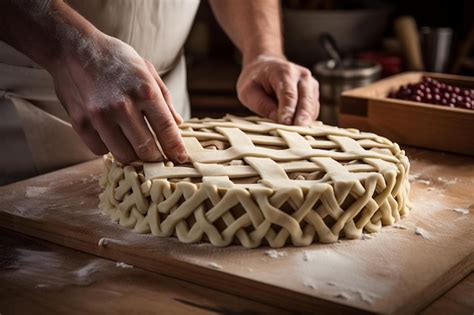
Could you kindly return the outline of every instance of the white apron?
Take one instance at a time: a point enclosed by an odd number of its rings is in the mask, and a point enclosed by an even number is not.
[[[56,97],[52,78],[47,71],[37,65],[27,57],[0,40],[0,185],[5,183],[39,174],[95,158],[72,128],[68,116]],[[171,93],[175,107],[185,120],[190,117],[189,102],[186,87],[186,71],[182,49],[198,7],[199,0],[67,0],[70,5],[100,30],[129,44],[143,57],[151,61],[155,66]]]

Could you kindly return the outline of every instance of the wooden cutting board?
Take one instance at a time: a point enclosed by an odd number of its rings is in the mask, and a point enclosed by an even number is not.
[[[274,251],[266,248],[248,250],[240,247],[215,248],[207,244],[184,245],[172,238],[166,239],[136,234],[112,222],[97,209],[98,181],[101,170],[101,160],[93,161],[0,188],[0,226],[110,259],[123,262],[146,269],[281,307],[292,311],[332,313],[359,313],[363,312],[392,313],[416,312],[424,307],[474,269],[474,158],[420,150],[409,150],[412,184],[411,200],[414,206],[412,212],[395,227],[385,227],[383,231],[359,240],[345,240],[329,245],[317,244],[302,248],[290,247]],[[106,238],[105,244],[99,245],[100,238]]]

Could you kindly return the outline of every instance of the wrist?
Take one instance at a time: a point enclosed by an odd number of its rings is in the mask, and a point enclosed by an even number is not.
[[[86,54],[90,52],[90,47],[94,46],[104,34],[102,33],[72,9],[64,3],[60,3],[55,9],[56,15],[52,15],[53,21],[49,22],[54,25],[52,37],[55,38],[51,41],[54,43],[53,50],[49,57],[43,65],[49,72],[53,72],[62,67],[72,59],[78,60],[87,58]]]
[[[283,50],[279,47],[271,47],[267,48],[264,48],[250,49],[246,51],[243,51],[242,62],[243,66],[253,63],[259,60],[270,59],[280,59],[286,60],[286,56],[284,55]]]

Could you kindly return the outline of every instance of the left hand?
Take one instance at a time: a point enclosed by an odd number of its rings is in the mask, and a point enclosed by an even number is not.
[[[283,124],[307,125],[316,119],[319,113],[319,84],[312,76],[308,69],[290,62],[283,57],[277,57],[261,55],[254,60],[244,65],[237,83],[237,91],[239,99],[245,106],[260,116],[269,118]]]

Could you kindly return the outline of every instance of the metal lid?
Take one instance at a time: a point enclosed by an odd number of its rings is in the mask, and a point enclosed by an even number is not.
[[[379,75],[382,69],[380,64],[371,61],[361,60],[355,60],[347,59],[343,60],[342,67],[336,67],[336,63],[334,60],[330,60],[319,62],[314,66],[314,71],[316,76],[321,77],[331,78],[338,79],[359,79],[366,78]]]

